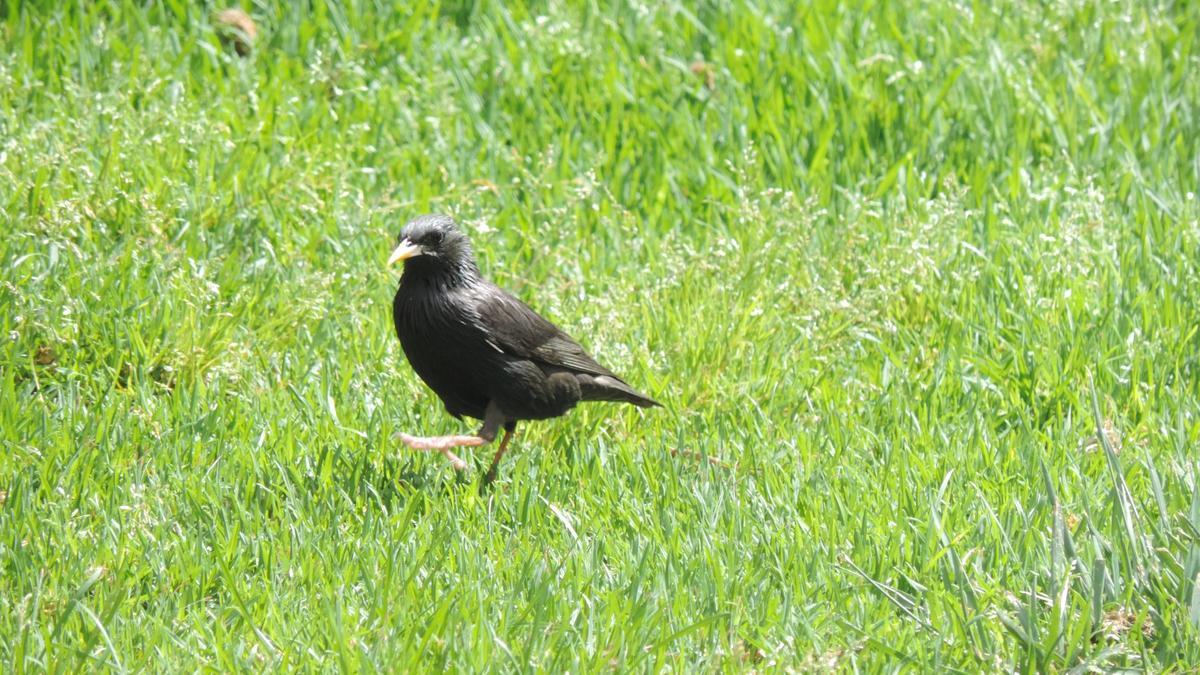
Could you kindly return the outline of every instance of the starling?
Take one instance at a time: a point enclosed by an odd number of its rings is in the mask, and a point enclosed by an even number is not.
[[[483,483],[491,482],[519,421],[546,419],[563,415],[581,401],[627,402],[644,408],[662,405],[634,389],[592,358],[571,338],[520,300],[482,277],[468,239],[451,218],[443,215],[424,215],[409,221],[400,232],[398,245],[387,260],[389,266],[403,260],[404,267],[393,305],[394,326],[409,363],[424,382],[439,396],[450,415],[483,420],[477,435],[421,437],[399,434],[400,440],[413,449],[440,451],[460,471],[467,465],[451,451],[452,447],[482,446],[494,440],[502,426],[505,432]]]

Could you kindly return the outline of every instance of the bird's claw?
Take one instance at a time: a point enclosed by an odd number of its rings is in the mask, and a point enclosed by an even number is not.
[[[449,461],[456,471],[467,471],[468,464],[451,451],[450,439],[444,437],[440,438],[436,437],[430,438],[413,436],[403,432],[397,432],[393,437],[412,449],[427,451],[438,451]]]
[[[450,462],[454,469],[461,472],[468,469],[467,463],[448,449],[443,449],[441,452]]]
[[[419,437],[400,432],[396,434],[396,438],[412,449],[442,451],[449,448],[460,447],[472,447],[485,444],[487,441],[477,436],[459,435],[428,437]]]
[[[441,451],[447,448],[454,446],[449,443],[447,437],[423,437],[415,436],[402,432],[397,432],[394,436],[395,439],[403,443],[411,449],[427,451],[431,451],[436,450]]]

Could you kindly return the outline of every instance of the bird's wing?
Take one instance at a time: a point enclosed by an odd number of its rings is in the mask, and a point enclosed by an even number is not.
[[[608,376],[620,380],[617,376],[590,357],[579,344],[520,300],[497,287],[489,284],[485,292],[477,294],[477,316],[491,343],[504,353],[550,365],[590,374]]]

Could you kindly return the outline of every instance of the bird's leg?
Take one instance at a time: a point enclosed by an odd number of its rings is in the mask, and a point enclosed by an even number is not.
[[[495,478],[500,460],[507,450],[509,444],[515,432],[515,424],[510,424],[505,426],[505,432],[498,449],[487,472],[482,480],[481,487],[485,487],[491,483]]]
[[[485,420],[477,435],[453,435],[429,437],[417,437],[402,432],[397,434],[397,438],[410,448],[418,450],[437,451],[447,458],[456,470],[463,471],[467,469],[469,465],[450,450],[456,447],[475,447],[487,444],[494,440],[498,430],[505,418],[493,404],[489,404],[485,414]]]
[[[412,449],[425,450],[443,450],[456,447],[472,447],[486,444],[491,440],[479,436],[463,435],[452,435],[432,437],[417,437],[401,432],[397,437]]]
[[[467,463],[452,452],[451,448],[477,446],[485,444],[491,440],[475,436],[461,435],[454,435],[435,437],[416,437],[401,432],[397,437],[412,449],[432,451],[438,451],[445,456],[456,470],[463,471],[468,468]]]

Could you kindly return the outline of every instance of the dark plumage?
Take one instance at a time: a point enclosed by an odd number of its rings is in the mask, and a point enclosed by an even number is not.
[[[483,278],[476,264],[469,241],[449,216],[426,214],[406,223],[388,264],[404,261],[404,269],[392,308],[397,336],[413,369],[442,400],[448,412],[460,419],[463,415],[484,421],[479,434],[422,438],[401,434],[401,439],[412,448],[442,451],[460,470],[467,466],[449,450],[459,446],[478,446],[492,441],[502,426],[506,432],[484,481],[491,481],[518,421],[553,418],[564,414],[581,401],[617,401],[647,407],[661,405],[635,389],[590,357],[580,345],[520,300]]]

